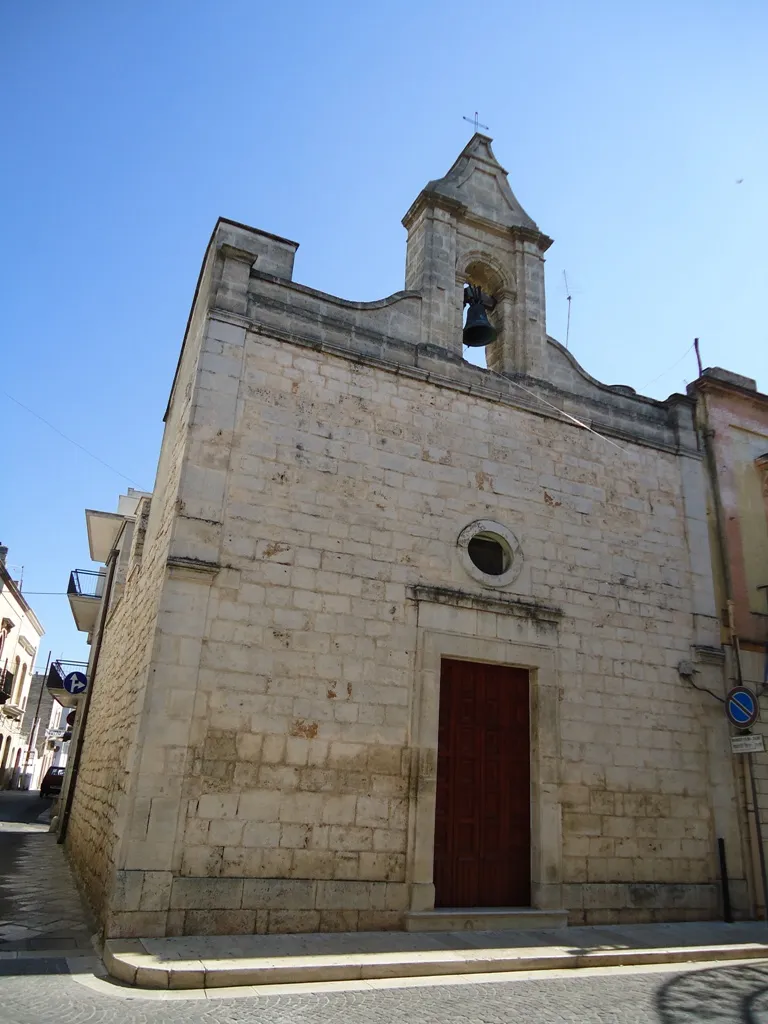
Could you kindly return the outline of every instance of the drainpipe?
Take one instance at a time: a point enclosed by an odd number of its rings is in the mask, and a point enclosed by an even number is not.
[[[703,417],[703,439],[706,462],[712,485],[718,551],[724,582],[728,620],[729,641],[733,650],[738,685],[743,685],[740,639],[736,630],[733,580],[727,550],[727,541],[725,529],[725,519],[716,460],[712,440],[715,433],[710,424],[706,392],[702,390],[700,394]],[[746,755],[745,794],[749,785],[752,801],[752,811],[758,857],[762,881],[764,916],[768,922],[768,877],[753,762],[753,756],[750,752]]]
[[[84,698],[79,706],[76,724],[77,730],[72,756],[71,767],[68,761],[69,773],[69,781],[66,792],[64,806],[61,812],[57,838],[57,842],[61,844],[65,839],[79,771],[85,732],[85,728],[98,665],[104,630],[117,563],[118,553],[114,547],[108,559],[108,574],[103,594],[101,612],[98,625],[98,630],[89,673],[88,686]]]
[[[765,646],[764,676],[761,694],[764,693],[768,688],[768,635],[766,635]],[[766,599],[768,600],[768,584],[757,587],[757,589],[765,592]]]
[[[724,516],[716,460],[712,443],[714,432],[710,426],[706,392],[702,391],[700,395],[703,418],[703,439],[705,455],[709,476],[712,483],[712,492],[714,505],[716,532],[719,559],[723,576],[728,616],[729,637],[732,644],[735,636],[733,613],[734,609],[733,592],[733,584],[730,564],[727,554],[727,544],[725,532]],[[740,686],[742,682],[740,651],[737,645],[735,651],[737,677]]]

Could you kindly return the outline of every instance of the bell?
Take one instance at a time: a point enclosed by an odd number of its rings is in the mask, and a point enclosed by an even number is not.
[[[468,307],[466,321],[463,331],[463,344],[469,347],[483,347],[494,341],[497,335],[497,331],[489,321],[480,288],[470,286],[466,291],[466,300]]]

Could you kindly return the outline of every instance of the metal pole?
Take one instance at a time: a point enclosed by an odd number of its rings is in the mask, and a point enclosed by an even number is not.
[[[694,338],[694,347],[697,360],[698,372],[699,377],[701,377],[703,373],[702,362],[700,354],[699,345],[699,338]]]
[[[723,920],[727,923],[732,923],[733,919],[731,907],[725,848],[725,840],[721,837],[717,839],[720,868],[720,873],[723,904]]]
[[[41,685],[31,731],[30,732],[29,739],[25,759],[25,775],[28,774],[27,770],[29,766],[29,762],[31,749],[36,727],[38,723],[38,717],[44,688],[45,688],[51,660],[51,652],[49,649],[46,666]]]
[[[750,777],[754,819],[757,836],[757,841],[762,881],[764,904],[764,917],[768,924],[768,875],[766,869],[766,863],[764,845],[755,778],[752,753],[747,753],[748,768]]]
[[[738,684],[743,687],[744,683],[741,660],[741,656],[740,639],[736,631],[735,624],[735,605],[732,600],[728,600],[727,607],[729,630],[735,657]]]
[[[763,681],[763,692],[768,688],[768,634],[766,633],[765,650],[764,676]],[[768,601],[768,584],[756,587],[758,588],[756,589],[765,591],[766,598]]]

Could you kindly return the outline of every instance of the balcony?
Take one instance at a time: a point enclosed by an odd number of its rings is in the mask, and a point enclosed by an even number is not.
[[[68,708],[77,708],[80,697],[67,692],[64,688],[64,680],[69,673],[76,671],[87,673],[88,662],[73,662],[57,660],[51,663],[46,681],[46,687],[53,698],[61,705]]]
[[[74,619],[78,630],[91,634],[95,627],[103,594],[105,581],[105,570],[98,571],[86,570],[73,570],[70,575],[67,593]]]
[[[0,713],[5,716],[20,721],[23,717],[23,708],[10,703],[14,688],[14,674],[10,672],[0,670]]]

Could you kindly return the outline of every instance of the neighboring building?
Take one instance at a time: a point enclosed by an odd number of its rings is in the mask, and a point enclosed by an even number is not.
[[[21,727],[26,749],[21,760],[26,767],[23,771],[25,788],[38,790],[42,779],[49,767],[66,766],[71,729],[66,720],[71,712],[57,701],[46,684],[49,677],[44,673],[35,673],[32,677],[27,704]]]
[[[706,369],[688,389],[697,401],[697,420],[706,445],[711,481],[708,485],[708,506],[715,577],[717,606],[722,626],[722,641],[730,647],[729,657],[734,657],[731,628],[738,639],[745,682],[759,687],[766,681],[766,645],[768,641],[768,395],[757,391],[756,381],[719,368]],[[730,669],[730,676],[738,676],[735,662]]]
[[[718,368],[707,369],[687,390],[697,401],[697,418],[706,453],[708,472],[708,508],[716,589],[716,604],[721,623],[721,638],[728,656],[727,676],[732,686],[742,682],[763,697],[768,693],[768,395],[757,391],[756,381]],[[749,763],[754,771],[763,824],[768,822],[768,755],[758,754],[744,765],[743,783],[749,787]],[[743,830],[749,853],[747,859],[756,880],[760,878],[759,856],[751,829]],[[768,723],[758,721],[753,730],[768,737]]]
[[[35,660],[44,629],[21,592],[19,584],[11,578],[6,565],[7,548],[0,545],[0,787],[16,786],[23,767],[26,753],[26,740],[21,726],[28,700]]]
[[[70,811],[61,817],[70,858],[109,935],[495,926],[500,918],[484,908],[531,908],[529,924],[707,919],[718,915],[717,838],[725,837],[736,912],[750,914],[757,894],[743,856],[744,802],[721,705],[689,683],[722,694],[725,680],[710,557],[704,476],[692,398],[678,394],[661,403],[596,381],[546,332],[543,255],[551,243],[519,205],[486,137],[477,134],[447,174],[424,188],[407,214],[406,290],[377,302],[351,302],[293,282],[295,243],[230,221],[219,220],[205,256],[172,389],[153,497],[142,499],[130,540],[113,549],[94,628],[90,687]],[[498,337],[487,349],[488,370],[462,359],[462,308],[467,283],[492,296]],[[455,917],[436,917],[435,908],[461,908]]]
[[[66,713],[76,711],[66,751],[66,763],[71,770],[66,773],[60,800],[63,839],[71,801],[73,777],[77,775],[82,738],[79,730],[86,716],[91,693],[90,688],[80,695],[66,692],[63,681],[72,672],[82,672],[90,682],[98,664],[103,627],[122,594],[132,553],[143,534],[142,526],[134,538],[135,523],[146,518],[149,497],[148,493],[129,488],[127,494],[119,496],[117,512],[108,512],[88,509],[85,514],[90,558],[101,567],[94,569],[76,569],[71,572],[67,590],[71,609],[77,628],[86,634],[91,650],[88,663],[55,661],[51,665],[47,681],[48,690]],[[118,725],[112,740],[117,748],[122,749],[124,742],[123,730]],[[69,755],[69,743],[75,755],[73,761]]]
[[[44,732],[46,747],[40,774],[40,780],[49,767],[61,767],[67,764],[69,744],[72,736],[72,727],[68,720],[72,715],[72,710],[54,702],[51,711],[49,720]]]

